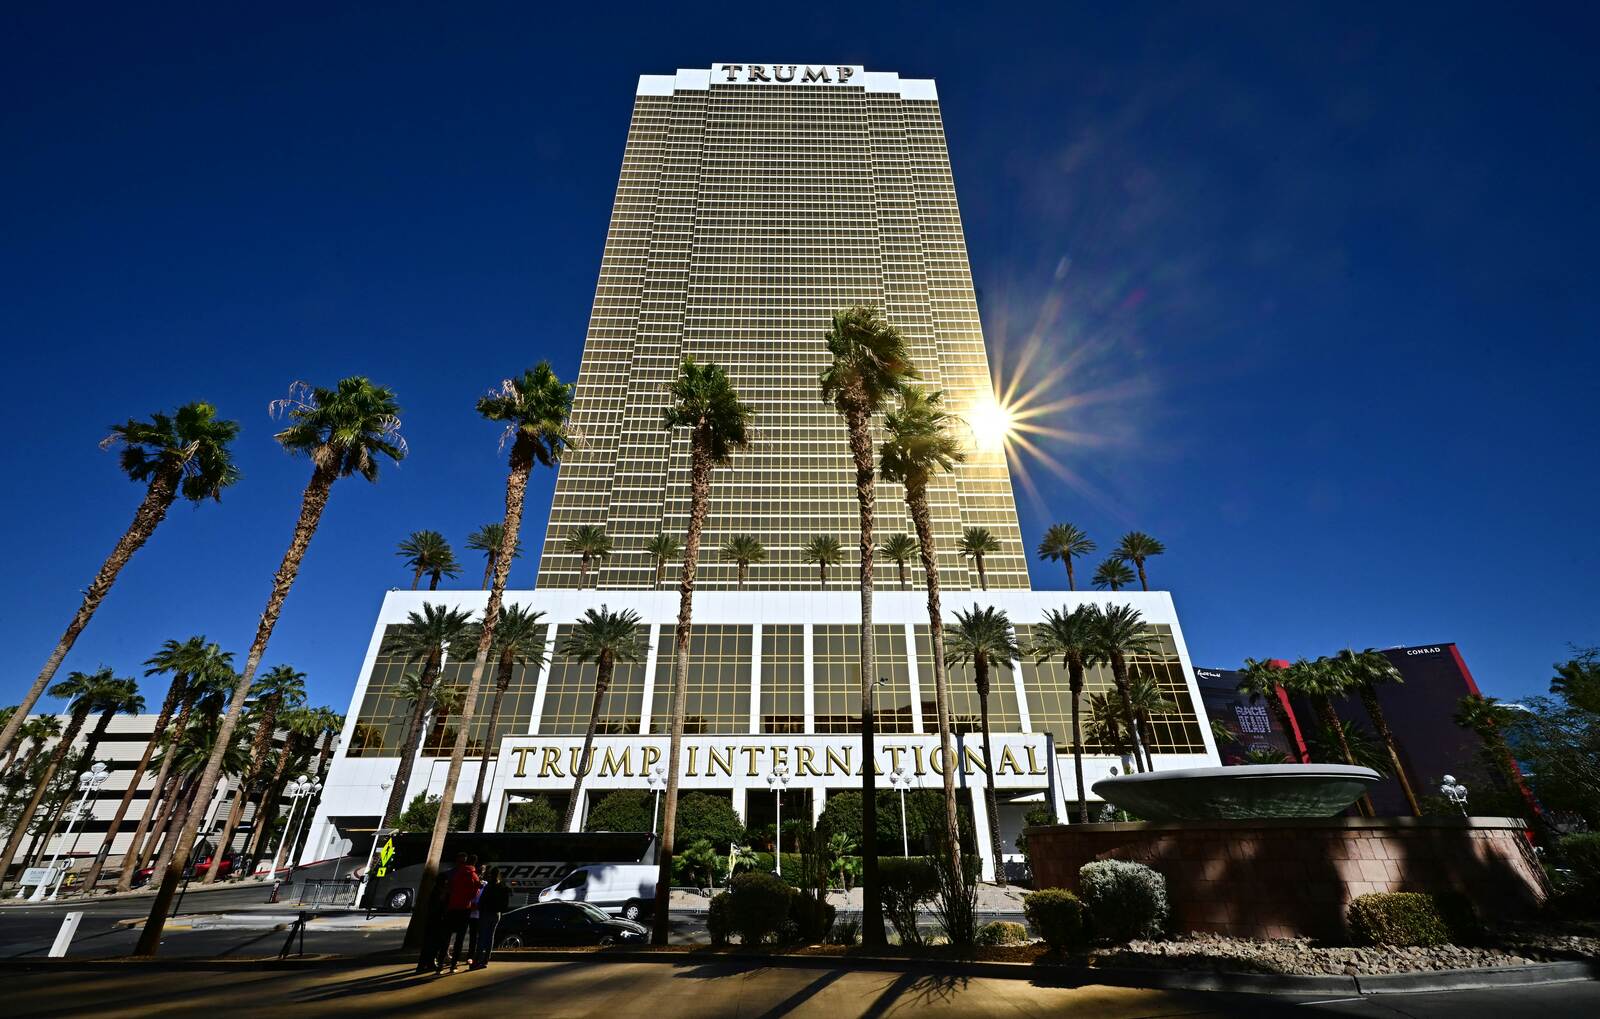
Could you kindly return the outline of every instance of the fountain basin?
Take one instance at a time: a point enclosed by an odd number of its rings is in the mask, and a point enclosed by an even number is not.
[[[1199,768],[1116,776],[1100,780],[1090,788],[1104,800],[1147,821],[1253,820],[1275,818],[1323,818],[1336,816],[1382,779],[1373,769],[1344,765],[1320,764],[1289,764]]]

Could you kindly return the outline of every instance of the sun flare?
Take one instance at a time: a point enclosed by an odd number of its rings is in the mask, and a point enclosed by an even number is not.
[[[976,447],[981,451],[994,452],[1004,450],[1009,440],[1013,437],[1016,420],[1012,411],[995,398],[983,399],[970,409],[967,417]]]

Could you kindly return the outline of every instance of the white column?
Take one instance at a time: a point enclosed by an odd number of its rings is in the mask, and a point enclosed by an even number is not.
[[[577,807],[572,813],[572,821],[569,827],[569,832],[578,833],[582,831],[586,813],[587,801],[591,794],[589,790],[585,790],[579,796]]]
[[[752,650],[750,682],[749,734],[758,735],[761,730],[762,662],[762,625],[754,624],[752,628]]]
[[[539,669],[535,696],[531,710],[531,718],[528,719],[527,732],[531,734],[538,734],[547,693],[552,664],[547,664]],[[556,630],[555,623],[546,628],[546,655],[553,661]]]
[[[985,797],[984,777],[979,769],[969,786],[974,827],[974,833],[981,862],[981,878],[986,881],[994,881],[996,862],[992,854],[992,841],[988,821]]]
[[[826,789],[821,786],[812,787],[812,798],[811,796],[813,818],[812,819],[813,827],[819,822],[825,805],[826,797]]]
[[[920,696],[920,683],[919,662],[915,637],[915,624],[907,623],[904,627],[904,638],[908,659],[908,681],[912,715],[913,733],[920,734],[925,733],[922,703]]]
[[[1019,662],[1011,671],[1015,689],[1015,695],[1017,700],[1020,731],[1026,733],[1032,733],[1031,713],[1027,702],[1025,686],[1022,675],[1021,663]],[[1016,635],[1013,629],[1013,639]]]
[[[813,626],[807,622],[803,627],[803,653],[804,657],[803,672],[804,722],[804,733],[815,734]]]
[[[741,785],[736,785],[732,790],[732,808],[743,824],[748,823],[747,808],[747,788]]]
[[[664,627],[653,625],[648,628],[648,645],[645,674],[643,684],[641,711],[640,735],[649,735],[651,726],[655,677],[657,669],[659,634]]]

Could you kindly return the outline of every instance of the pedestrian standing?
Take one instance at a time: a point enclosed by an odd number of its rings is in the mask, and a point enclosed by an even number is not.
[[[445,925],[447,944],[453,942],[449,955],[449,969],[453,973],[461,956],[470,913],[479,888],[480,881],[476,865],[478,859],[475,855],[466,857],[456,868],[451,876],[445,913]]]
[[[511,891],[502,868],[496,867],[491,870],[487,882],[479,895],[478,910],[477,951],[473,958],[471,969],[481,969],[486,967],[493,951],[496,931],[500,917],[509,906]]]
[[[416,970],[418,974],[430,971],[437,974],[442,971],[444,954],[448,944],[447,913],[450,892],[456,872],[465,865],[467,858],[465,853],[457,853],[452,867],[442,872],[436,880],[428,901],[416,903],[416,909],[421,910],[425,920],[423,931],[422,946]]]

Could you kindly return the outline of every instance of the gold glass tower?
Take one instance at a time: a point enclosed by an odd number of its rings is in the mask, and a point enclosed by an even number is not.
[[[655,587],[655,566],[643,547],[657,532],[681,536],[688,526],[688,442],[661,426],[667,387],[684,355],[721,364],[757,415],[754,442],[715,474],[699,570],[701,588],[734,588],[737,570],[715,552],[728,536],[751,533],[766,545],[768,560],[751,567],[748,588],[816,589],[817,569],[801,560],[801,548],[818,534],[836,537],[848,558],[830,572],[830,586],[852,587],[858,522],[853,473],[842,419],[820,398],[818,376],[828,359],[823,337],[833,312],[855,303],[875,306],[907,336],[925,384],[942,389],[957,415],[993,395],[935,84],[844,65],[720,65],[640,79],[576,389],[573,423],[582,440],[560,468],[537,583],[540,588],[578,587],[579,559],[565,550],[564,537],[580,524],[604,527],[615,550],[590,576],[602,590]],[[991,588],[1027,589],[1028,575],[1004,452],[974,449],[966,465],[933,483],[930,493],[943,585],[960,590],[977,586],[977,574],[955,549],[963,526],[985,526],[999,539],[1000,551],[985,558]],[[899,486],[879,485],[877,535],[912,531]],[[898,587],[897,571],[888,563],[878,574],[881,587]]]

